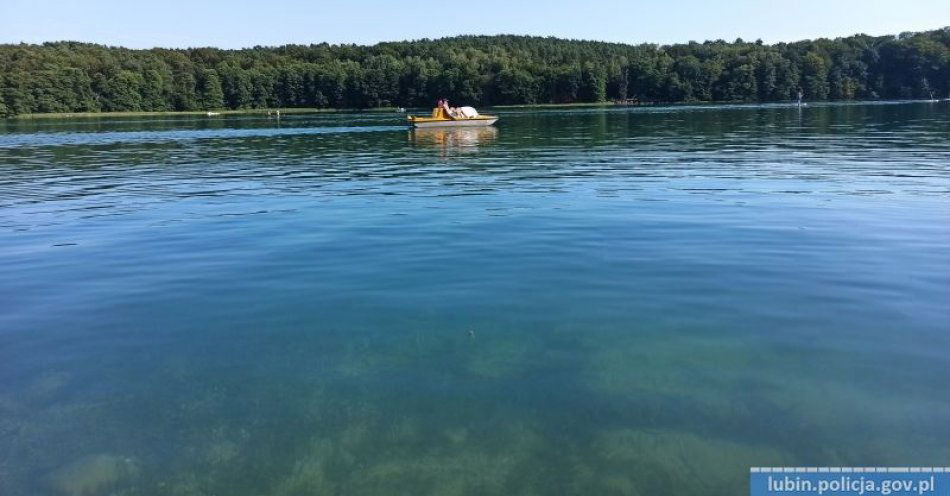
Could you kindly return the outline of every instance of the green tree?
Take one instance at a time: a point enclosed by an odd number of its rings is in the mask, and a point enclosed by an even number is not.
[[[199,100],[197,92],[197,81],[194,75],[190,72],[181,72],[174,75],[173,80],[174,96],[172,99],[174,110],[183,111],[195,110],[199,108]]]
[[[828,70],[826,62],[822,56],[815,52],[809,52],[805,57],[803,67],[803,78],[805,94],[808,98],[819,100],[823,100],[827,99],[829,93],[828,74]]]
[[[198,84],[198,100],[200,108],[205,110],[220,109],[224,107],[224,95],[220,79],[216,70],[212,69],[206,69],[202,71]]]
[[[526,71],[518,69],[504,69],[498,75],[496,81],[497,103],[507,104],[518,103],[536,103],[536,96],[538,89],[537,81],[531,74]]]
[[[36,112],[242,108],[261,108],[277,106],[360,107],[383,105],[429,105],[442,96],[458,104],[598,102],[610,98],[634,97],[647,101],[765,101],[793,99],[801,87],[810,99],[908,98],[950,94],[950,29],[890,36],[860,36],[774,44],[715,41],[658,46],[653,44],[632,45],[522,36],[470,36],[373,45],[295,45],[229,50],[211,48],[134,50],[75,42],[0,45],[0,98],[6,115]]]
[[[758,100],[763,101],[777,100],[782,99],[777,96],[778,78],[777,58],[774,54],[766,53],[759,58],[755,67],[755,75]]]
[[[138,111],[142,109],[142,86],[144,86],[144,79],[139,73],[124,69],[110,73],[102,74],[93,82],[101,96],[103,109],[109,111]]]
[[[218,71],[221,82],[222,90],[226,106],[232,109],[239,109],[250,108],[254,106],[253,83],[251,74],[243,69],[230,66],[222,66]]]
[[[757,98],[758,92],[757,81],[755,75],[755,69],[750,63],[744,63],[730,69],[729,74],[729,91],[732,100],[752,101]]]
[[[608,70],[606,89],[607,97],[622,100],[627,98],[629,87],[629,75],[628,62],[624,56],[620,59],[611,61]]]
[[[684,101],[696,99],[701,100],[711,100],[710,88],[707,79],[704,77],[702,64],[698,58],[692,55],[686,55],[676,59],[673,66],[673,72],[671,75],[671,79],[668,84],[668,91],[670,99],[674,101],[680,101],[680,97]]]
[[[776,73],[775,86],[773,96],[774,100],[790,100],[797,97],[797,92],[800,86],[799,79],[800,79],[799,72],[792,62],[784,58],[780,58],[776,63]]]
[[[606,87],[607,79],[605,69],[601,66],[588,62],[583,65],[581,73],[581,83],[578,92],[580,100],[588,102],[601,102],[606,100]]]
[[[582,83],[582,73],[580,67],[576,66],[568,66],[554,72],[554,91],[553,98],[548,100],[555,103],[570,103],[578,100]]]
[[[170,101],[170,97],[174,90],[171,84],[172,78],[170,73],[165,66],[146,70],[143,75],[142,98],[142,108],[149,111],[164,111],[171,110],[173,106]]]
[[[0,95],[7,108],[7,113],[11,115],[30,113],[36,110],[35,102],[29,90],[28,72],[11,72],[4,78],[5,82]]]
[[[673,72],[669,74],[666,86],[666,99],[672,101],[679,101],[686,102],[694,100],[693,90],[691,82],[680,77],[678,73]]]
[[[251,106],[255,108],[266,108],[275,106],[276,96],[275,98],[274,83],[275,78],[271,72],[266,70],[261,70],[253,69],[249,71],[249,77],[251,85]]]

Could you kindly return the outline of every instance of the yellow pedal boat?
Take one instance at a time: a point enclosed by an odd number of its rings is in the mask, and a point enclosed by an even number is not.
[[[453,116],[446,112],[444,108],[437,107],[433,109],[431,116],[409,116],[408,120],[410,127],[421,128],[465,126],[489,126],[493,124],[498,120],[498,116],[484,115],[479,114],[469,107],[464,107],[461,109],[470,109],[474,115],[468,115],[460,110]]]

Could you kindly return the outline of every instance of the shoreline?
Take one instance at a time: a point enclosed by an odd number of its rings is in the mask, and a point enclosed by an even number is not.
[[[296,108],[264,109],[227,109],[206,111],[136,111],[94,112],[43,113],[20,114],[0,120],[35,120],[69,118],[125,117],[150,117],[167,116],[206,117],[210,118],[233,115],[261,115],[266,116],[270,113],[279,111],[281,115],[323,113],[355,113],[368,112],[381,113],[390,112],[395,113],[397,107],[382,107],[362,109],[350,108],[316,108],[294,107]],[[211,111],[216,115],[207,115]]]
[[[217,117],[233,115],[266,115],[278,111],[283,115],[296,114],[329,113],[395,113],[399,107],[343,108],[291,107],[293,108],[241,109],[235,109],[180,111],[113,111],[91,112],[37,113],[20,114],[5,118],[0,118],[0,120],[35,120],[69,118],[126,117],[147,117],[170,116],[199,117]],[[607,107],[620,106],[611,101],[606,102],[568,103],[518,104],[489,106],[484,108],[505,109],[550,108]],[[405,114],[409,114],[413,111],[424,112],[428,109],[406,107]],[[207,112],[213,112],[217,115],[209,116]]]
[[[208,115],[208,111],[127,111],[103,112],[45,113],[21,114],[0,119],[1,121],[89,118],[140,117],[206,117],[210,118],[226,116],[255,115],[265,116],[279,110],[281,115],[327,113],[396,113],[397,107],[351,108],[329,108],[295,107],[294,108],[262,109],[213,110],[215,115]],[[794,101],[772,101],[766,102],[728,101],[656,102],[637,104],[626,104],[608,101],[600,102],[554,103],[514,104],[487,106],[483,108],[488,109],[512,110],[523,109],[600,108],[657,107],[692,106],[714,106],[796,104]],[[946,100],[897,99],[893,100],[827,100],[807,102],[807,105],[828,104],[906,103],[916,102],[927,103],[945,102]],[[408,108],[399,114],[425,113],[428,109],[420,108]]]

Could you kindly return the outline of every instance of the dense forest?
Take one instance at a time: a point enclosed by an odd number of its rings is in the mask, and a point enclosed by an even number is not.
[[[808,100],[895,99],[946,96],[950,90],[950,27],[935,31],[876,37],[865,35],[770,45],[740,40],[668,45],[634,45],[525,36],[464,36],[435,40],[383,43],[372,46],[315,44],[228,50],[210,48],[134,50],[75,42],[53,42],[40,45],[0,45],[0,117],[26,113],[124,111],[170,111],[294,107],[364,108],[385,106],[428,107],[441,96],[455,103],[473,105],[591,102],[621,99],[667,102],[714,101],[779,101],[795,99],[800,90]]]

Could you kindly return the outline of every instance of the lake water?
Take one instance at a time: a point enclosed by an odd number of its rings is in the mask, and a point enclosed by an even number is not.
[[[9,121],[0,123],[0,495],[531,495],[744,494],[750,466],[934,466],[950,461],[950,103],[877,104],[503,111],[496,128],[409,133],[398,114],[292,115],[276,121],[255,117]]]

